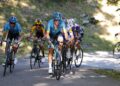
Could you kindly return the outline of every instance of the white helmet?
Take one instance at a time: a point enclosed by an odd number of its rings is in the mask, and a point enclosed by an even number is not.
[[[59,35],[57,39],[58,42],[63,42],[63,40],[64,40],[62,35]]]

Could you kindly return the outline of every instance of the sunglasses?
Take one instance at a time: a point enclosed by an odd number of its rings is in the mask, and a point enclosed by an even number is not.
[[[54,19],[54,21],[59,21],[59,19]]]
[[[14,24],[15,26],[15,23],[11,22],[10,23],[10,24]]]
[[[37,26],[42,26],[39,24],[34,24]]]

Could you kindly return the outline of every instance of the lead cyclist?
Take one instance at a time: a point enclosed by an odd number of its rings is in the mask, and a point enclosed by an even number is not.
[[[54,40],[60,41],[60,43],[62,43],[63,41],[63,36],[61,35],[64,35],[66,40],[67,38],[68,40],[68,35],[65,28],[65,22],[62,20],[61,15],[59,12],[54,12],[53,15],[52,19],[48,22],[46,34],[46,38],[47,38],[49,43],[54,43]],[[49,68],[48,69],[48,73],[51,74],[53,73],[52,67],[52,63],[54,48],[53,47],[49,45],[48,49],[49,48],[48,58],[48,62]],[[60,44],[59,48],[61,51],[62,46],[61,48],[62,44],[61,44]]]

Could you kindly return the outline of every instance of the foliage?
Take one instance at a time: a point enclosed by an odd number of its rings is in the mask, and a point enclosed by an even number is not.
[[[101,74],[106,75],[115,79],[120,80],[120,72],[113,70],[102,70],[98,69],[100,70],[95,70],[95,72]]]
[[[107,0],[107,4],[112,5],[117,5],[120,0]]]

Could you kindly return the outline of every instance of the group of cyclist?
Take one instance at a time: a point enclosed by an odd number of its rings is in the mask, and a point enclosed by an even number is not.
[[[69,42],[68,46],[69,44],[71,47],[72,48],[75,43],[79,43],[79,42],[83,36],[83,29],[76,23],[75,23],[74,19],[65,19],[62,14],[63,13],[58,12],[54,12],[52,16],[52,19],[49,20],[46,27],[44,25],[41,20],[40,18],[36,19],[30,31],[30,34],[28,38],[32,38],[32,37],[36,40],[40,38],[40,39],[42,38],[47,40],[49,44],[48,49],[49,49],[48,58],[48,66],[49,64],[48,73],[52,74],[50,73],[54,72],[52,70],[52,61],[54,50],[52,46],[51,47],[51,43],[52,43],[56,40],[57,40],[59,45],[59,49],[60,51],[62,50],[63,42]],[[23,37],[22,32],[21,26],[18,22],[16,17],[15,16],[11,16],[8,21],[4,26],[3,30],[3,34],[1,42],[1,46],[2,45],[2,41],[6,39],[12,41],[12,40],[20,42]],[[43,57],[45,57],[44,52],[44,45],[40,46],[41,50],[42,48],[42,53]],[[6,50],[7,48],[7,42],[6,44]],[[16,49],[18,49],[18,46],[16,46]],[[18,50],[15,50],[15,54],[17,51]]]

